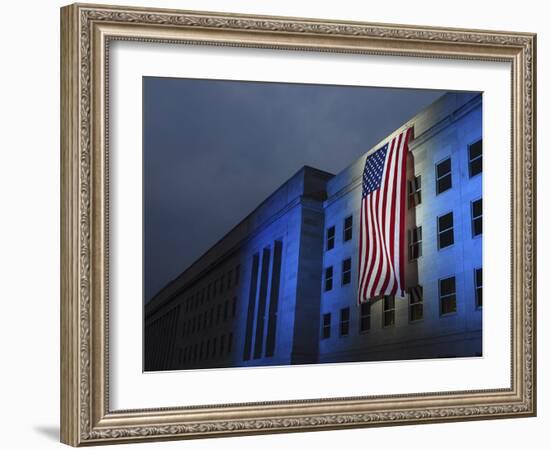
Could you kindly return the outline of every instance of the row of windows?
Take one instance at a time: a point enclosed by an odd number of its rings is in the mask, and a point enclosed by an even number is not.
[[[437,227],[438,249],[442,249],[454,244],[454,217],[452,211],[437,218]],[[422,225],[408,230],[408,260],[414,260],[422,256]],[[471,219],[472,237],[482,234],[482,198],[471,203]],[[351,257],[342,261],[341,284],[344,285],[351,283]],[[324,291],[330,291],[333,287],[334,271],[333,266],[325,267],[325,272]]]
[[[230,314],[232,319],[235,319],[237,304],[237,299],[235,296],[231,303],[227,299],[223,304],[223,310],[221,303],[216,305],[216,307],[212,306],[209,311],[205,311],[202,313],[197,314],[193,317],[188,319],[183,325],[182,334],[183,337],[188,337],[199,331],[211,328],[215,324],[219,324],[221,320],[227,321]]]
[[[437,218],[437,227],[438,249],[444,248],[454,244],[454,219],[453,212],[449,212]],[[422,225],[408,230],[408,259],[413,260],[422,256]],[[482,199],[471,202],[471,226],[472,238],[482,234]]]
[[[437,164],[435,177],[436,185],[436,194],[440,194],[452,188],[452,158],[450,157]],[[468,151],[468,158],[469,176],[472,177],[482,172],[482,140],[480,140],[469,146]],[[419,175],[408,181],[408,207],[411,208],[417,206],[422,202],[421,187],[421,176]]]
[[[342,261],[341,272],[341,285],[348,285],[351,281],[351,269],[352,267],[351,262],[351,258],[348,258]],[[328,291],[332,290],[333,286],[333,281],[334,273],[333,266],[328,266],[330,267],[325,268],[325,277],[324,290]]]
[[[451,156],[436,165],[436,193],[439,194],[452,188],[452,175],[451,171],[452,167],[452,163]],[[480,139],[468,147],[468,171],[470,177],[476,176],[482,172],[482,140]]]
[[[456,300],[456,280],[454,276],[439,280],[439,295],[440,315],[442,316],[455,313],[457,309]],[[423,319],[423,307],[424,303],[423,290],[423,286],[416,286],[408,290],[408,316],[410,322],[418,321]],[[390,327],[395,325],[395,296],[385,296],[383,300],[382,327]],[[359,332],[361,333],[369,331],[371,327],[371,302],[360,304],[359,325]],[[474,286],[475,302],[476,308],[482,308],[482,268],[474,269]],[[350,331],[350,307],[340,309],[339,336],[347,336]],[[326,339],[331,338],[331,313],[325,313],[322,317],[321,338]]]
[[[215,298],[223,293],[225,289],[230,290],[233,286],[238,287],[240,275],[240,265],[237,265],[234,270],[232,269],[225,274],[221,275],[218,279],[208,284],[208,286],[193,294],[184,301],[185,305],[185,313],[188,313],[197,310],[199,306]]]
[[[344,242],[350,241],[352,239],[353,231],[353,216],[349,216],[344,219],[343,230],[342,238]],[[326,237],[326,251],[333,249],[335,245],[335,226],[330,226],[332,227],[327,228]]]
[[[199,361],[204,361],[228,355],[232,352],[233,346],[233,333],[229,333],[228,335],[223,335],[203,340],[199,343],[182,348],[179,355],[180,363],[193,363]]]
[[[451,156],[436,165],[436,193],[439,194],[452,188],[452,172],[451,174],[452,163]],[[468,146],[468,158],[469,172],[470,178],[482,172],[482,139]],[[421,183],[421,176],[419,175],[408,181],[408,203],[409,209],[420,204],[422,200]],[[344,219],[343,234],[343,241],[346,242],[352,239],[352,233],[353,217],[349,216]],[[335,226],[327,227],[326,238],[326,251],[333,249],[335,245]],[[473,235],[481,234],[481,228],[479,228],[479,232]],[[481,218],[481,207],[478,214]]]

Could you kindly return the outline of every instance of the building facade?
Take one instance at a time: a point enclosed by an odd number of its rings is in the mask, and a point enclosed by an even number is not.
[[[471,356],[482,356],[482,99],[480,94],[450,94],[445,95],[336,175],[308,167],[301,169],[175,280],[162,289],[145,307],[144,366],[145,371],[202,368]],[[357,304],[357,266],[362,174],[366,157],[402,130],[414,126],[408,164],[406,297],[384,297],[362,305]]]

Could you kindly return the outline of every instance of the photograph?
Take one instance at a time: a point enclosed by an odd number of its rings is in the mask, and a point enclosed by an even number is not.
[[[143,368],[145,372],[202,369],[449,358],[477,358],[483,356],[483,93],[403,88],[153,77],[143,76]]]

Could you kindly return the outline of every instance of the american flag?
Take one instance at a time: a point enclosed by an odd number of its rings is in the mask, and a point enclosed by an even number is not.
[[[406,164],[408,152],[408,142],[412,133],[412,127],[396,136],[390,141],[367,157],[363,173],[359,252],[358,303],[364,303],[376,297],[386,295],[404,294],[405,275],[404,271],[405,259],[406,183]]]

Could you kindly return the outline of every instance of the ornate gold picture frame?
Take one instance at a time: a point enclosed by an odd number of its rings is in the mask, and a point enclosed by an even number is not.
[[[61,8],[61,441],[72,446],[284,432],[308,431],[345,428],[534,416],[536,412],[536,248],[535,173],[536,122],[535,111],[536,65],[536,35],[528,33],[440,28],[229,14],[75,4]],[[511,65],[511,183],[508,187],[511,192],[511,347],[509,388],[334,398],[226,404],[202,406],[182,405],[172,408],[113,410],[109,399],[109,169],[109,54],[111,43],[119,40],[176,44],[258,48],[273,51],[285,50],[431,58],[454,60],[507,62]]]

